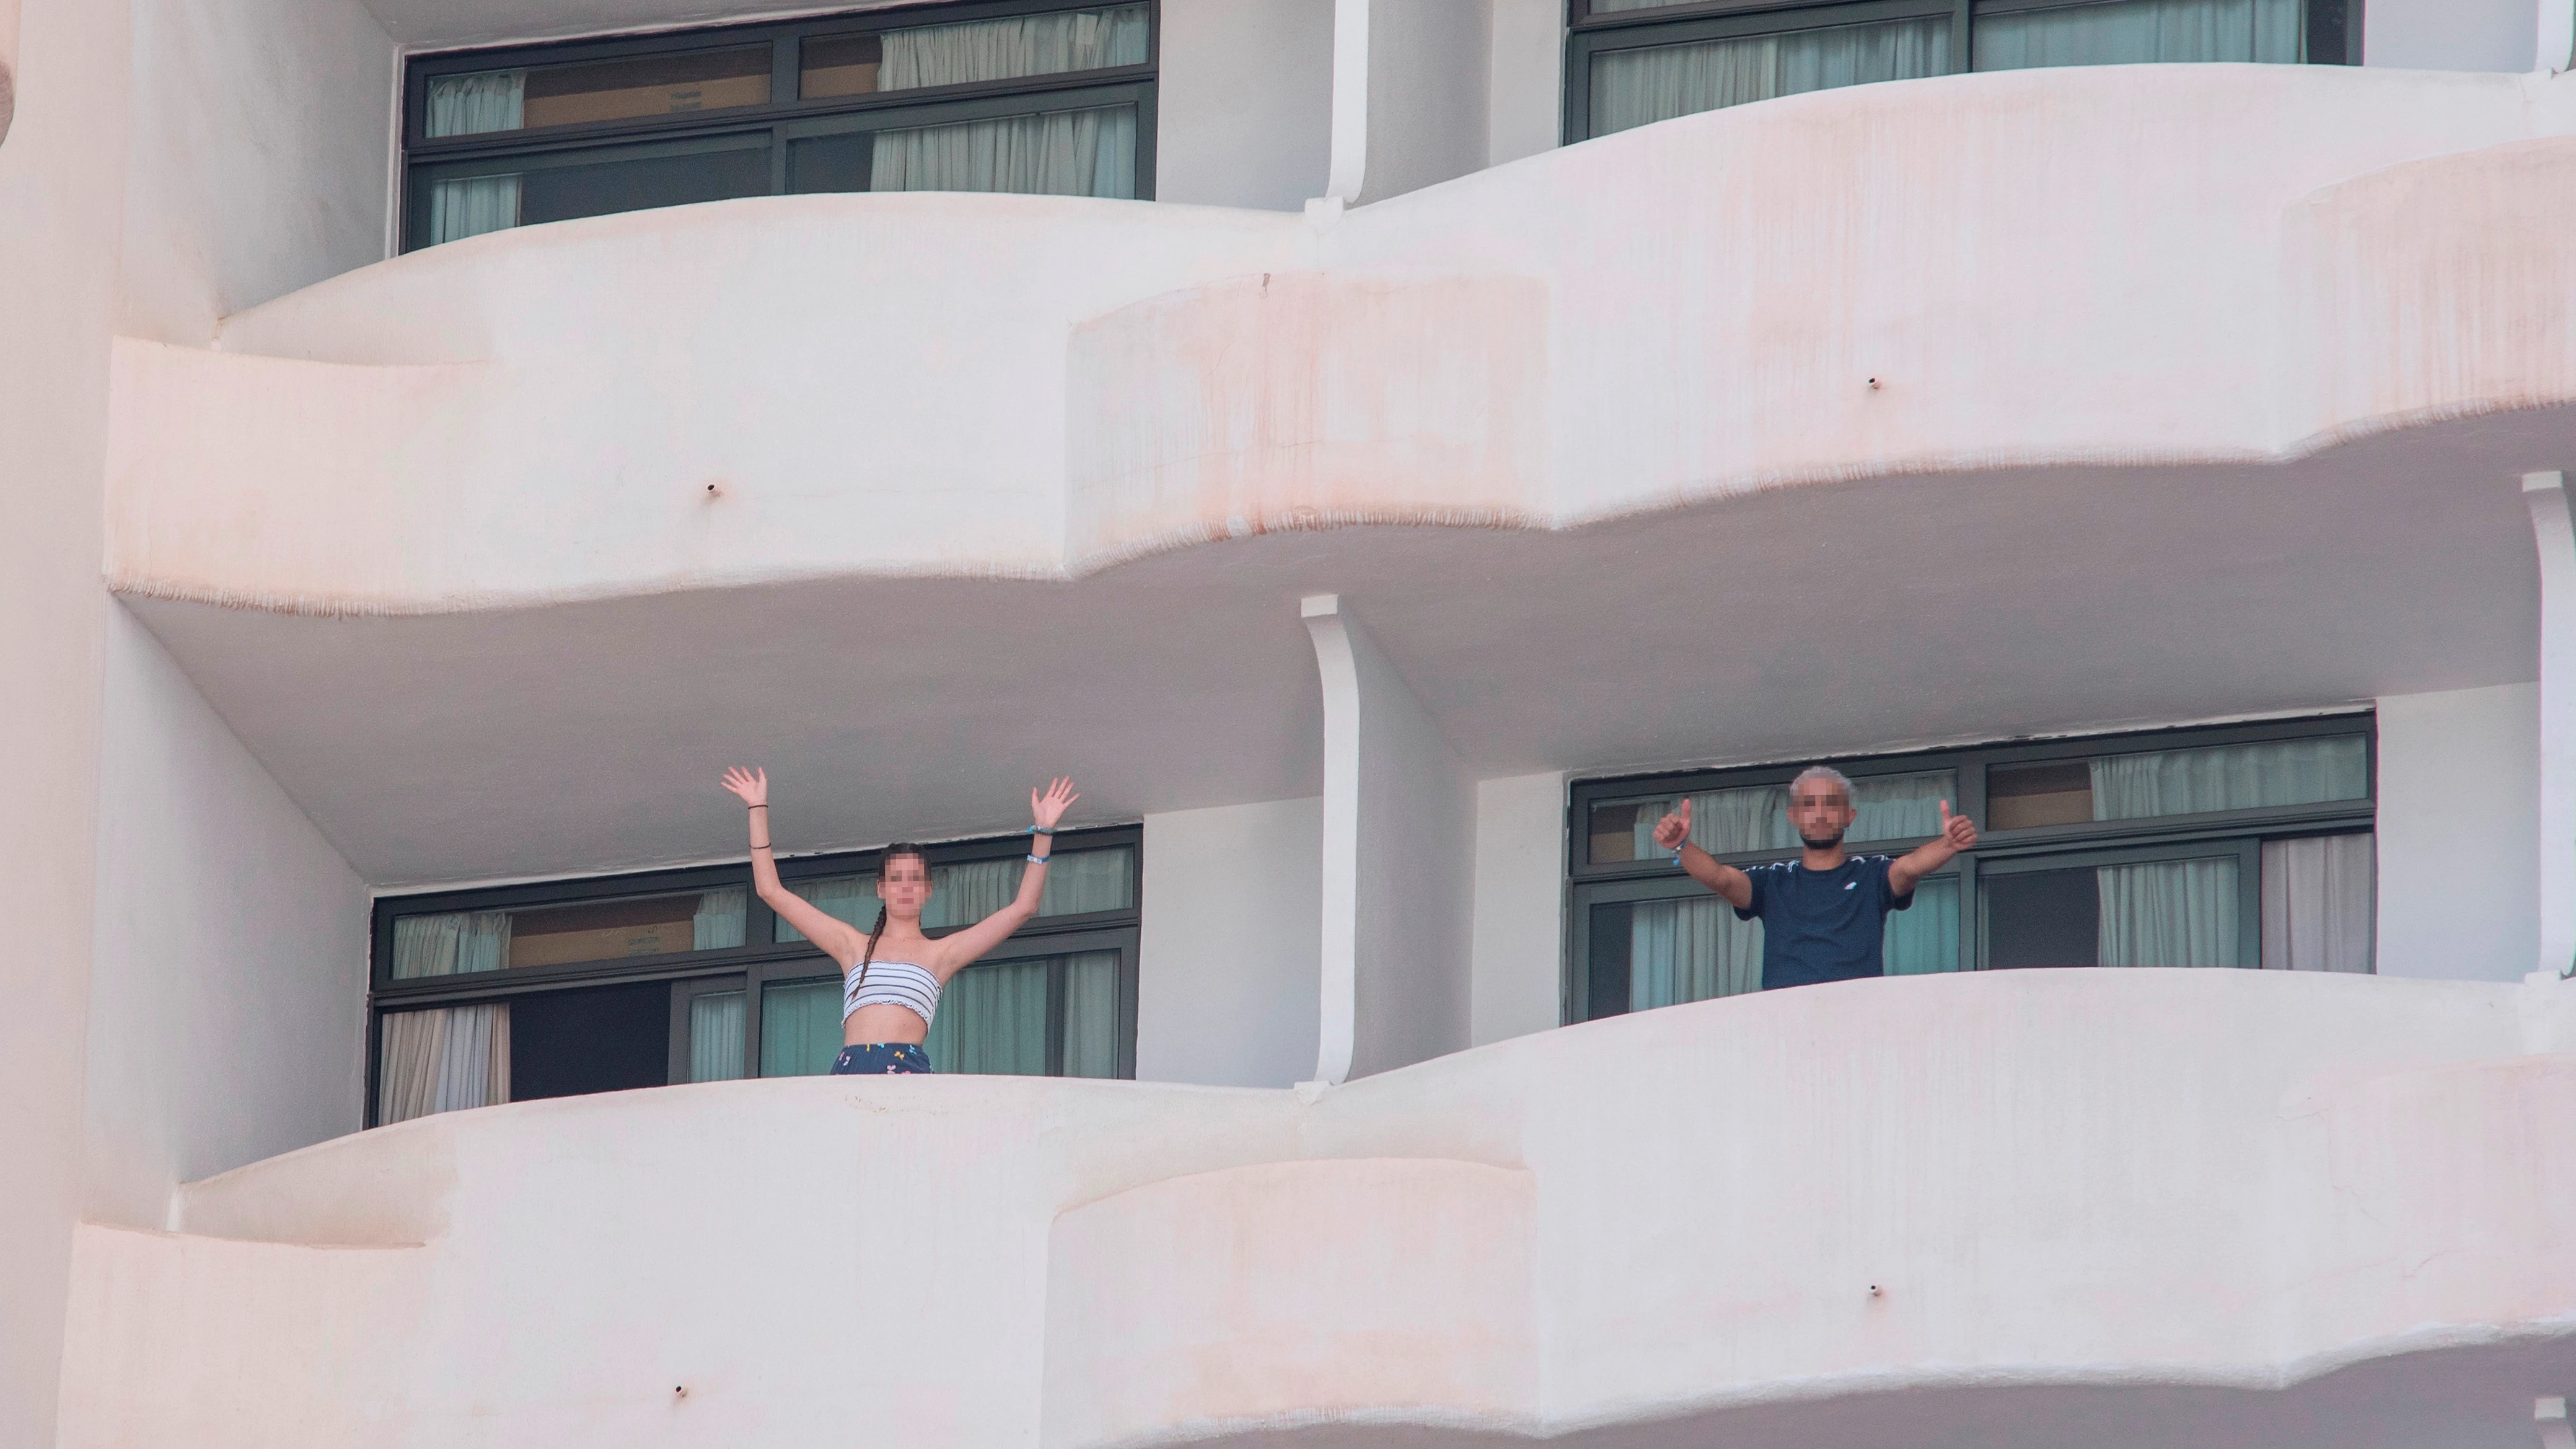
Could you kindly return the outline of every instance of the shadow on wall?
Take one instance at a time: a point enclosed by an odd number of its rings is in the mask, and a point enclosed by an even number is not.
[[[0,142],[5,142],[14,112],[14,90],[19,22],[19,0],[0,0]]]

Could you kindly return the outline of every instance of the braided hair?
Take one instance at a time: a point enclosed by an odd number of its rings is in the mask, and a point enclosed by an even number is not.
[[[881,902],[878,918],[867,937],[855,989],[862,988],[878,942],[888,923],[891,908]],[[911,858],[921,861],[926,876],[929,868],[926,853],[920,845],[899,842],[887,846],[880,860],[881,881],[883,872],[898,858]]]

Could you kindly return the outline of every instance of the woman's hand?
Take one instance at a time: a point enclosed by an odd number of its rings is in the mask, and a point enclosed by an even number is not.
[[[1050,829],[1056,826],[1072,803],[1080,797],[1072,789],[1069,777],[1054,779],[1042,795],[1036,788],[1031,791],[1031,808],[1036,825]]]
[[[768,805],[768,784],[764,769],[745,770],[740,767],[727,768],[722,780],[723,787],[743,800],[747,807],[761,807]]]

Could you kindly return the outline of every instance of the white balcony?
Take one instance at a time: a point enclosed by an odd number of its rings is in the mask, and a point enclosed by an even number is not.
[[[1741,1437],[1814,1445],[1899,1433],[1912,1443],[2382,1445],[2527,1444],[2531,1398],[2576,1379],[2576,998],[2565,989],[2147,969],[1868,981],[1675,1008],[1487,1047],[1320,1094],[988,1079],[817,1079],[675,1088],[448,1114],[325,1144],[186,1188],[176,1234],[83,1228],[75,1274],[63,1445],[560,1444],[567,1433],[644,1444],[780,1444],[881,1434],[960,1444],[1660,1442]]]

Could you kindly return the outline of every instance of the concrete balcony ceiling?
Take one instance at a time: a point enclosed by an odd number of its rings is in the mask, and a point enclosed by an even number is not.
[[[632,865],[737,852],[739,823],[696,790],[723,758],[766,759],[811,845],[1017,824],[1011,780],[1071,769],[1102,816],[1315,792],[1320,718],[1296,596],[1330,590],[1349,599],[1475,774],[1747,758],[2275,710],[2531,678],[2537,578],[2517,474],[2576,464],[2576,81],[2311,67],[2174,66],[2001,73],[1846,89],[1676,120],[1532,158],[1328,220],[1153,204],[933,194],[755,199],[541,226],[428,249],[230,318],[215,352],[126,341],[116,363],[107,573],[357,869],[383,883]]]
[[[2529,1449],[2532,1396],[2576,1379],[2576,995],[2562,989],[2281,973],[2139,970],[1922,976],[1724,999],[1542,1033],[1374,1077],[1321,1094],[1003,1078],[810,1078],[683,1087],[449,1113],[326,1143],[184,1188],[173,1233],[79,1228],[63,1389],[65,1443],[550,1445],[565,1442],[842,1443],[883,1423],[920,1442],[1090,1449],[1179,1443],[1634,1446],[1680,1444]]]

